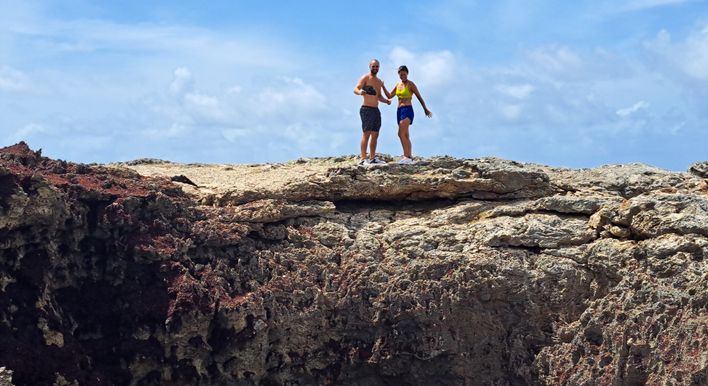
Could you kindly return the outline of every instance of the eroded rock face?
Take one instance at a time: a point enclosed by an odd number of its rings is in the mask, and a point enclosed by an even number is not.
[[[698,162],[694,164],[689,168],[689,172],[690,172],[696,175],[704,178],[708,178],[708,161],[703,161],[705,162]]]
[[[0,384],[13,384],[148,385],[464,385],[653,384],[702,385],[708,383],[708,183],[700,175],[668,172],[638,164],[583,170],[566,170],[493,159],[463,160],[441,157],[414,164],[362,168],[347,159],[315,159],[275,165],[182,165],[164,162],[134,162],[129,165],[89,166],[46,159],[22,143],[0,151]],[[180,174],[197,186],[169,181]]]

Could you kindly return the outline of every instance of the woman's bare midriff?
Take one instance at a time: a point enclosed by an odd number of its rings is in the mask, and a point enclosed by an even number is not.
[[[408,106],[412,106],[412,98],[399,98],[398,105],[398,107]]]

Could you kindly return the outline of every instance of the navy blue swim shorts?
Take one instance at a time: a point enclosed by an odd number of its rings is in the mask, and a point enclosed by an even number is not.
[[[400,124],[401,121],[407,118],[411,119],[410,120],[410,124],[414,123],[413,122],[414,116],[413,106],[400,106],[397,110],[397,122]]]

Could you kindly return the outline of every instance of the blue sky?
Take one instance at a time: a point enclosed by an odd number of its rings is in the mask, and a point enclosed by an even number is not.
[[[361,133],[358,109],[362,100],[351,91],[373,57],[381,59],[380,76],[390,88],[398,80],[395,68],[405,63],[435,117],[426,119],[416,102],[416,122],[411,128],[414,156],[449,155],[466,158],[492,156],[557,166],[584,167],[637,161],[673,170],[685,170],[692,162],[708,159],[708,0],[555,1],[547,0],[356,2],[322,1],[213,1],[201,3],[181,1],[0,1],[0,146],[24,140],[50,157],[82,162],[107,162],[149,157],[181,162],[242,163],[282,162],[296,158],[356,154]],[[399,156],[394,106],[382,106],[383,122],[378,151]]]

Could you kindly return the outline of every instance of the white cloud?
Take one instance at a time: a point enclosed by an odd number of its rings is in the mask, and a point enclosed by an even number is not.
[[[684,55],[683,68],[686,73],[695,78],[703,80],[708,80],[708,24],[704,24],[701,29],[692,33],[687,40],[685,44],[683,53]]]
[[[646,109],[651,105],[645,101],[642,100],[637,102],[631,106],[625,108],[619,109],[616,112],[617,115],[621,117],[627,117],[638,112],[638,111]]]
[[[12,141],[17,142],[24,140],[33,136],[37,134],[44,134],[48,132],[48,129],[44,126],[40,124],[34,123],[30,123],[15,132],[13,135]]]
[[[217,98],[210,96],[202,94],[194,93],[189,93],[185,95],[185,100],[192,105],[202,107],[212,108],[218,106],[219,102]]]
[[[90,155],[106,153],[99,158],[80,157],[85,160],[113,159],[118,152],[125,154],[138,152],[140,148],[150,151],[196,141],[196,133],[213,141],[224,140],[219,131],[235,127],[254,127],[262,118],[274,132],[284,117],[273,118],[257,113],[259,102],[255,96],[260,91],[273,84],[276,77],[299,73],[311,59],[287,39],[230,28],[226,32],[189,26],[145,23],[131,24],[93,19],[59,19],[37,7],[26,7],[18,5],[10,13],[0,12],[0,57],[9,62],[32,63],[31,84],[28,76],[10,67],[0,67],[0,92],[36,91],[29,95],[0,104],[0,114],[8,127],[24,128],[30,119],[53,133],[55,138],[76,136],[76,127],[81,126],[114,139],[113,146],[91,149]],[[312,98],[312,104],[321,105],[326,99],[313,85],[303,85],[305,93],[294,97]],[[39,136],[37,131],[17,130],[22,138]],[[63,118],[72,118],[77,123],[71,125],[60,123]],[[252,96],[241,90],[257,90]],[[54,139],[56,147],[65,145]],[[37,85],[41,86],[41,93],[36,92]]]
[[[637,71],[636,64],[628,60],[622,53],[600,47],[589,49],[584,49],[577,47],[569,47],[558,44],[550,44],[525,50],[523,60],[518,61],[514,67],[515,71],[556,87],[573,87],[594,82],[613,81],[620,79],[631,78]],[[592,94],[589,88],[587,94]]]
[[[532,85],[527,83],[525,84],[515,84],[517,85],[502,84],[495,87],[501,93],[508,96],[518,99],[526,99],[536,88]]]
[[[271,79],[265,79],[246,88],[228,83],[222,87],[213,87],[207,92],[208,84],[202,84],[200,74],[199,81],[191,68],[183,66],[174,71],[172,80],[164,98],[155,98],[148,101],[148,105],[155,116],[153,120],[168,120],[170,125],[162,123],[162,129],[147,128],[141,134],[148,138],[155,139],[160,137],[183,141],[187,141],[194,136],[213,135],[213,141],[225,140],[229,143],[238,143],[244,146],[255,146],[260,141],[283,142],[283,148],[292,153],[295,148],[310,152],[317,148],[316,142],[313,138],[321,134],[312,131],[315,126],[321,131],[322,122],[335,115],[334,110],[330,113],[328,98],[313,85],[298,77],[288,77],[282,76]],[[260,90],[256,92],[248,92],[252,89]],[[256,153],[252,156],[264,156]]]
[[[284,130],[284,136],[292,141],[296,143],[301,147],[306,147],[314,143],[318,142],[318,139],[321,139],[320,130],[314,130],[311,126],[298,122],[299,123],[291,124],[287,125]]]
[[[194,123],[186,115],[183,119],[170,123],[168,127],[151,128],[145,129],[140,132],[140,136],[150,140],[159,140],[181,138],[192,134]]]
[[[341,47],[358,40],[354,33],[332,44],[324,37],[317,46],[292,36],[255,34],[252,25],[245,31],[229,25],[228,30],[146,22],[138,24],[86,19],[60,20],[18,2],[0,13],[0,57],[7,66],[0,70],[0,92],[18,92],[0,103],[0,115],[12,136],[36,140],[42,147],[64,147],[79,160],[95,161],[147,156],[194,162],[254,162],[292,159],[301,156],[358,152],[360,100],[350,90],[371,55],[388,57],[381,75],[387,81],[396,80],[395,67],[406,63],[435,117],[427,120],[416,102],[416,119],[411,131],[416,155],[448,154],[470,157],[485,153],[522,160],[587,166],[598,161],[597,152],[617,161],[617,154],[645,154],[625,152],[632,144],[651,145],[645,138],[671,134],[701,139],[708,120],[705,110],[707,92],[706,25],[693,30],[687,37],[679,34],[672,19],[650,28],[664,28],[648,46],[655,56],[641,56],[636,41],[645,35],[647,20],[630,20],[615,30],[595,30],[615,27],[588,15],[590,9],[601,8],[610,2],[542,3],[524,8],[519,0],[492,2],[445,0],[412,15],[417,28],[403,33],[384,26],[367,41],[373,52],[358,53]],[[395,106],[382,106],[383,124],[379,151],[396,154],[400,149],[395,127]],[[678,1],[625,1],[613,10],[638,11],[683,3]],[[361,66],[352,65],[353,56],[367,55]],[[77,141],[95,135],[90,146]],[[41,88],[44,94],[18,91]],[[398,39],[405,33],[409,40]]]
[[[653,42],[648,43],[649,46],[664,47],[668,46],[671,42],[671,35],[667,30],[663,29],[657,33],[656,38]]]
[[[617,12],[623,12],[640,11],[642,10],[665,6],[675,5],[679,5],[691,2],[691,0],[632,0],[623,4],[617,5]]]
[[[130,73],[134,75],[145,75],[145,79],[154,78],[167,67],[173,67],[175,63],[182,63],[194,71],[216,74],[231,74],[226,82],[239,81],[238,76],[245,70],[252,72],[271,71],[280,73],[293,71],[302,68],[309,59],[306,54],[294,47],[289,40],[264,33],[253,34],[249,29],[241,31],[235,26],[224,32],[216,30],[185,25],[175,25],[159,23],[121,23],[108,20],[83,18],[69,19],[56,18],[42,6],[26,6],[18,4],[7,5],[0,14],[0,58],[21,58],[25,62],[39,64],[34,68],[51,67],[56,60],[63,61],[70,55],[72,60],[80,61],[79,65],[69,66],[67,71],[84,70],[81,76],[97,73]],[[100,60],[110,56],[112,61]]]
[[[414,79],[416,83],[428,87],[436,87],[443,86],[452,81],[456,70],[460,71],[457,65],[458,59],[448,50],[429,52],[415,53],[404,48],[400,47],[394,47],[389,54],[389,59],[397,67],[405,64],[409,69],[411,79]]]
[[[257,95],[258,105],[253,107],[255,111],[261,114],[270,114],[274,113],[290,115],[291,114],[300,114],[303,112],[315,112],[325,110],[327,103],[327,98],[314,86],[306,83],[300,78],[282,77],[275,86],[267,86]]]
[[[224,129],[220,132],[224,138],[230,142],[236,142],[240,140],[249,136],[253,131],[249,129],[240,128],[242,129],[236,128],[230,128],[228,129]]]
[[[577,71],[583,63],[579,56],[568,48],[561,46],[552,46],[548,47],[543,47],[529,51],[527,55],[531,62],[548,71],[556,72]]]
[[[659,31],[654,39],[645,43],[645,46],[651,51],[661,56],[666,62],[671,63],[672,67],[680,69],[686,75],[694,79],[704,81],[708,81],[708,23],[700,25],[692,30],[688,35],[684,41],[674,41],[670,33],[663,29]]]
[[[627,14],[639,12],[647,12],[666,7],[678,7],[692,3],[703,2],[706,0],[626,0],[622,1],[610,0],[597,0],[593,2],[593,9],[590,13],[602,19],[609,17],[614,17],[621,14]]]
[[[222,107],[218,98],[209,95],[198,93],[189,93],[184,95],[184,103],[186,111],[190,112],[195,119],[204,123],[213,122],[225,123],[229,121],[229,115]]]
[[[192,91],[194,88],[194,81],[191,73],[188,68],[180,67],[174,70],[174,78],[172,82],[169,87],[169,91],[171,95],[179,96]]]
[[[29,88],[28,83],[28,79],[26,75],[22,72],[7,66],[2,66],[4,67],[0,67],[0,91],[13,92],[20,92],[25,91]]]
[[[520,116],[522,109],[522,105],[506,104],[499,107],[499,109],[504,119],[509,121],[513,121],[517,120]]]
[[[168,89],[168,93],[175,98],[176,104],[164,104],[151,107],[155,110],[166,113],[173,121],[171,129],[167,130],[168,135],[179,136],[190,132],[189,127],[204,125],[222,124],[228,125],[232,117],[231,111],[225,108],[219,97],[207,94],[196,89],[196,81],[190,69],[186,67],[179,67],[173,71],[173,79]]]

